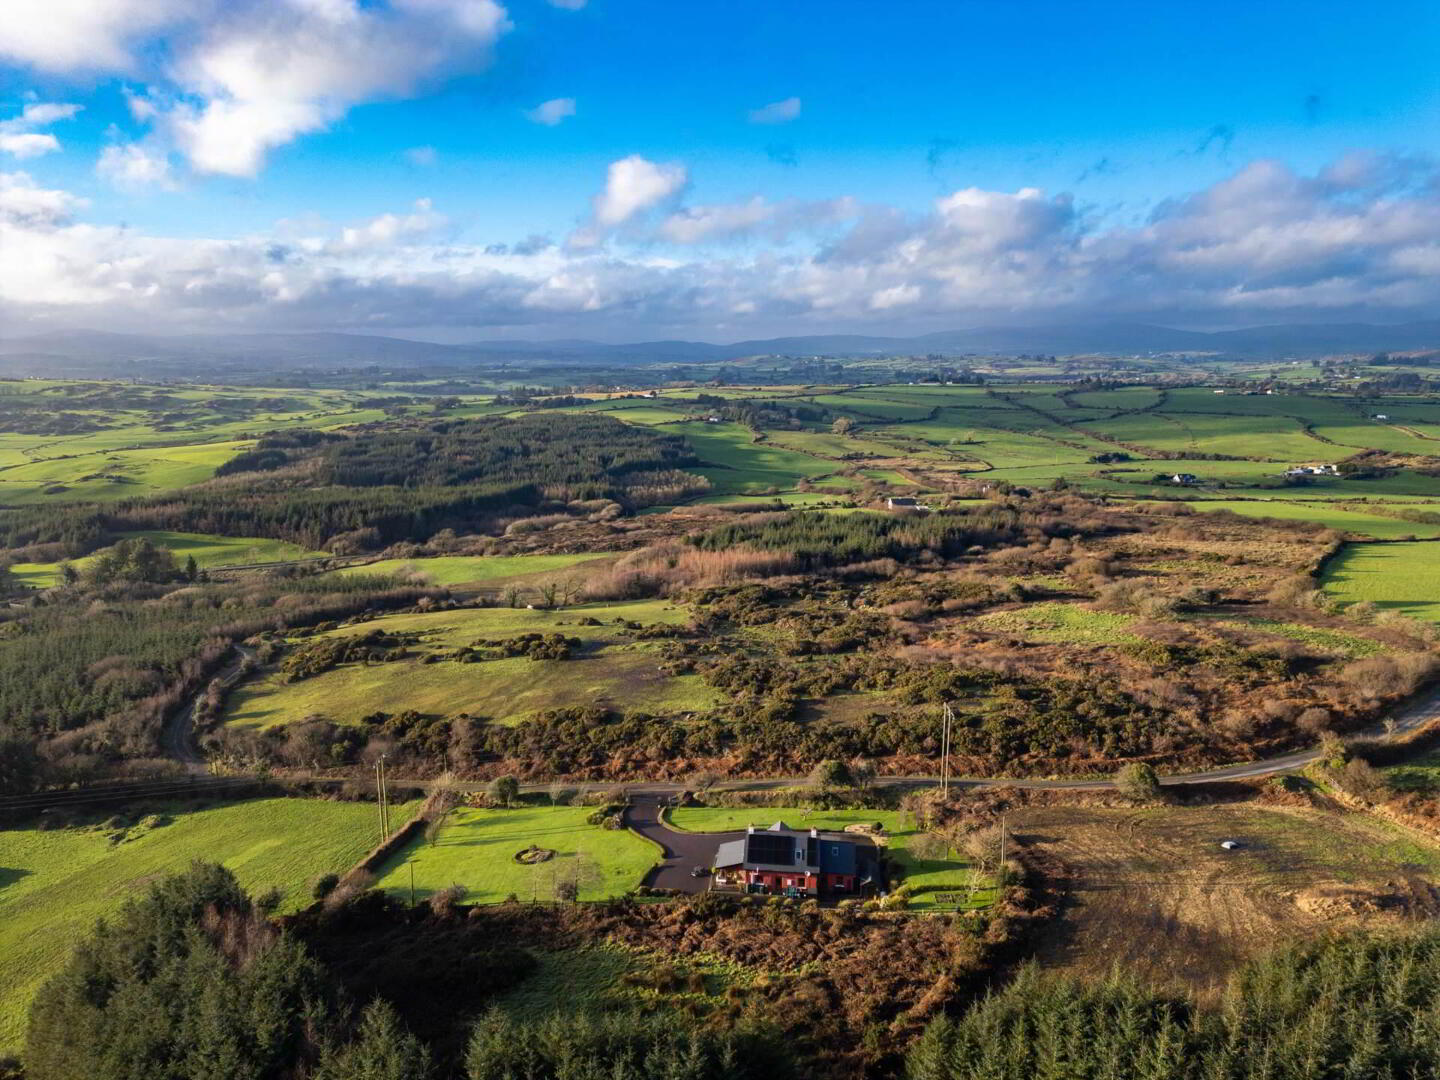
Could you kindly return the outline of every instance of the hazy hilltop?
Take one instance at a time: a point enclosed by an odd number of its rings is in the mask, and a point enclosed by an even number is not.
[[[0,339],[0,369],[11,375],[58,374],[105,375],[154,372],[197,362],[235,367],[316,368],[377,364],[410,367],[484,365],[544,361],[566,363],[712,363],[757,356],[833,356],[1034,354],[1123,356],[1178,353],[1251,360],[1440,347],[1440,319],[1388,325],[1362,323],[1286,324],[1207,332],[1136,323],[1077,324],[1042,327],[975,327],[907,337],[831,334],[754,339],[725,344],[678,340],[662,340],[615,344],[579,339],[539,340],[482,340],[456,345],[377,335],[330,332],[187,335],[129,334],[80,329]]]

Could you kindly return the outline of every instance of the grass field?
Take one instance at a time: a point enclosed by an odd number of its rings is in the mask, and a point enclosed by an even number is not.
[[[836,471],[840,466],[835,462],[761,442],[756,444],[751,430],[737,424],[693,422],[667,426],[666,432],[686,436],[702,461],[702,467],[693,469],[713,482],[715,494],[749,494],[775,489],[780,491],[791,489],[801,478],[811,478]]]
[[[1352,506],[1338,502],[1304,501],[1220,500],[1198,500],[1189,504],[1198,512],[1229,510],[1242,516],[1312,521],[1330,528],[1380,539],[1394,539],[1402,536],[1431,537],[1440,536],[1440,525],[1411,522],[1378,514],[1359,504]]]
[[[592,553],[574,554],[498,556],[443,556],[420,559],[391,559],[335,570],[336,574],[360,575],[393,574],[413,576],[435,585],[456,586],[487,583],[530,575],[547,574],[605,561],[610,553]]]
[[[575,874],[580,884],[580,900],[591,900],[619,896],[637,887],[660,856],[658,848],[628,830],[609,830],[586,822],[594,808],[528,804],[509,809],[456,809],[433,843],[421,836],[383,868],[378,886],[409,899],[412,876],[417,901],[456,883],[464,887],[466,903],[496,903],[513,895],[523,900],[554,899],[555,883]],[[555,858],[532,866],[516,862],[514,854],[533,845],[555,851]]]
[[[148,538],[157,545],[169,549],[182,566],[187,558],[193,556],[201,569],[231,565],[293,560],[322,554],[285,541],[258,538],[226,537],[210,534],[198,534],[151,530],[119,534],[124,539]],[[11,570],[21,582],[32,587],[42,588],[57,584],[60,578],[60,563],[16,563]],[[89,558],[73,560],[77,569],[83,569]]]
[[[1044,602],[1017,609],[999,611],[976,618],[973,623],[987,630],[1004,632],[1039,641],[1079,644],[1119,644],[1141,640],[1125,630],[1135,619],[1132,615],[1096,611],[1072,603]]]
[[[903,882],[914,891],[908,910],[919,912],[953,911],[958,905],[937,903],[935,895],[941,893],[968,893],[973,883],[977,885],[968,907],[984,907],[994,902],[996,892],[989,882],[977,881],[975,868],[958,856],[950,860],[926,860],[912,853],[908,846],[918,833],[909,814],[895,811],[853,810],[814,811],[796,808],[741,808],[677,807],[670,811],[668,819],[675,828],[696,832],[720,832],[742,829],[751,824],[767,826],[780,819],[793,828],[815,828],[840,831],[848,824],[881,823],[888,834],[887,852],[903,872]]]
[[[1408,615],[1440,622],[1440,543],[1420,541],[1415,543],[1351,544],[1327,564],[1323,580],[1324,590],[1342,602],[1370,601],[1383,609],[1396,610]]]
[[[516,722],[542,709],[601,704],[653,712],[680,712],[707,709],[720,700],[696,675],[669,676],[659,670],[655,643],[629,641],[615,622],[629,619],[643,624],[686,622],[689,613],[659,600],[603,605],[587,605],[556,611],[498,608],[467,609],[426,614],[389,616],[330,632],[339,636],[375,629],[422,634],[424,644],[411,659],[373,665],[348,664],[291,684],[275,672],[264,673],[232,694],[227,720],[230,724],[265,728],[319,714],[337,723],[351,723],[374,711],[400,712],[409,709],[432,715],[451,715],[464,711],[500,722]],[[473,663],[421,663],[420,653],[453,649],[481,638],[501,638],[534,631],[559,632],[582,639],[583,647],[570,660],[533,660],[517,657]],[[601,619],[603,626],[580,626],[580,618]]]
[[[326,872],[343,872],[377,842],[373,805],[284,798],[233,803],[195,810],[174,807],[170,822],[113,845],[109,831],[98,827],[37,830],[32,828],[0,830],[0,1003],[0,1055],[18,1049],[29,1001],[45,978],[63,964],[79,937],[153,878],[185,868],[194,859],[215,860],[229,866],[252,893],[276,887],[285,895],[283,911],[307,904],[313,880]],[[402,822],[419,804],[398,807]]]
[[[1102,976],[1118,966],[1157,983],[1207,990],[1219,984],[1240,963],[1289,939],[1314,936],[1365,923],[1364,896],[1392,896],[1402,904],[1417,880],[1419,894],[1440,875],[1440,849],[1368,814],[1240,805],[1132,809],[1061,806],[1020,810],[1010,816],[1019,843],[1060,861],[1069,872],[1070,900],[1062,916],[1040,933],[1036,952],[1043,966],[1087,978]],[[1230,853],[1218,846],[1223,839],[1237,839],[1243,847]],[[1363,898],[1353,914],[1345,904],[1347,895]],[[1377,913],[1377,923],[1395,925],[1396,916]]]

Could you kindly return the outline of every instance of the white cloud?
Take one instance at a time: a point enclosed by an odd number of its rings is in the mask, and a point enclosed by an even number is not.
[[[435,212],[430,199],[419,199],[414,203],[412,212],[401,215],[391,213],[380,215],[357,226],[344,227],[336,240],[322,245],[317,249],[333,253],[371,251],[392,247],[431,233],[447,224],[449,219]]]
[[[705,204],[681,208],[662,220],[656,230],[656,237],[667,242],[686,245],[754,237],[760,234],[779,242],[797,231],[843,221],[855,217],[861,210],[853,199],[771,202],[758,195],[745,202],[725,204]]]
[[[438,153],[434,147],[426,145],[409,148],[404,153],[404,157],[409,163],[418,167],[431,167],[438,163]]]
[[[751,110],[748,114],[749,122],[755,124],[765,124],[770,125],[788,123],[798,118],[802,108],[801,98],[791,97]]]
[[[156,124],[199,172],[253,177],[269,152],[305,134],[324,130],[358,103],[413,94],[427,81],[485,65],[492,45],[511,27],[506,10],[497,0],[10,0],[0,27],[0,54],[52,70],[104,70],[143,74],[148,92],[130,95],[133,115]],[[164,49],[153,37],[164,33]]]
[[[294,223],[259,235],[229,239],[171,238],[75,220],[84,202],[20,173],[0,174],[0,319],[7,325],[84,325],[178,330],[227,326],[373,329],[424,326],[540,326],[550,332],[670,336],[725,325],[744,338],[758,329],[792,332],[905,325],[932,328],[1003,318],[1056,320],[1077,315],[1203,323],[1364,314],[1379,321],[1423,316],[1440,303],[1440,167],[1384,160],[1302,175],[1277,162],[1256,162],[1204,190],[1175,197],[1140,224],[1106,222],[1078,213],[1068,197],[1027,188],[1006,193],[962,188],[917,214],[840,200],[811,204],[754,199],[654,211],[682,197],[686,170],[636,157],[615,162],[595,203],[592,229],[610,241],[604,248],[556,247],[536,237],[516,243],[464,244],[447,235],[446,220],[427,202],[346,226]],[[751,244],[741,253],[705,247],[739,238]]]
[[[73,211],[85,205],[84,201],[64,191],[37,187],[32,177],[22,172],[0,173],[0,225],[17,226],[30,230],[46,231],[68,223]]]
[[[605,189],[593,199],[594,222],[601,228],[613,228],[673,197],[683,189],[688,181],[688,174],[684,166],[675,163],[657,164],[637,154],[610,163]]]
[[[547,0],[553,7],[569,10],[579,10],[584,8],[589,0]]]
[[[544,102],[532,109],[526,110],[525,114],[532,122],[546,126],[556,126],[569,117],[575,115],[575,98],[556,98]]]
[[[137,143],[124,143],[104,147],[96,165],[96,173],[119,188],[132,189],[152,187],[171,189],[175,188],[168,155],[154,146]]]
[[[21,159],[30,158],[60,150],[60,144],[56,137],[47,133],[33,133],[11,134],[0,132],[0,151]]]
[[[188,9],[197,6],[187,0],[6,0],[3,20],[0,24],[0,56],[50,72],[130,71],[133,59],[131,49],[136,40],[183,17]]]
[[[36,130],[73,117],[83,108],[76,104],[44,103],[30,103],[25,106],[20,115],[0,122],[0,151],[22,159],[35,157],[60,150],[60,143],[53,134]]]

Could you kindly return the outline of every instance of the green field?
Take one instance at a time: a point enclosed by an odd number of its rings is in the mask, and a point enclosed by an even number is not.
[[[639,886],[645,874],[661,857],[657,847],[626,829],[612,830],[586,823],[594,808],[528,804],[509,809],[456,809],[433,843],[421,836],[384,867],[378,885],[409,900],[412,877],[417,901],[456,883],[464,887],[466,903],[497,903],[512,895],[522,900],[553,900],[555,882],[573,874],[580,885],[579,899],[593,900],[623,895]],[[514,854],[533,845],[556,852],[554,859],[531,866],[516,862]]]
[[[397,574],[422,580],[430,584],[449,586],[459,586],[562,571],[604,561],[610,557],[610,552],[573,554],[498,556],[443,556],[419,559],[392,559],[343,568],[333,573],[355,575]]]
[[[668,820],[675,828],[695,832],[721,832],[742,829],[751,824],[767,826],[780,819],[793,828],[815,828],[838,831],[851,824],[880,822],[888,834],[887,852],[903,872],[903,883],[911,887],[913,893],[908,909],[919,912],[956,910],[954,904],[941,905],[934,898],[937,893],[968,892],[975,878],[974,868],[957,855],[949,860],[926,860],[914,855],[908,845],[918,833],[909,814],[900,811],[843,810],[812,811],[798,808],[722,807],[677,807],[669,812]],[[997,891],[987,883],[974,891],[971,907],[984,907],[994,902]]]
[[[210,534],[197,534],[152,530],[120,533],[120,539],[148,538],[159,546],[169,549],[182,566],[188,557],[194,557],[198,566],[203,569],[233,565],[294,560],[325,554],[283,541],[269,539],[226,537]],[[11,570],[21,582],[32,587],[42,588],[57,584],[60,578],[60,563],[16,563]],[[72,561],[77,569],[83,569],[89,558],[83,558]]]
[[[752,431],[740,425],[731,423],[708,423],[702,421],[672,425],[666,428],[666,432],[684,435],[690,441],[703,465],[694,470],[711,481],[716,494],[751,494],[772,490],[790,490],[801,478],[811,478],[834,472],[840,467],[839,463],[761,442],[756,444]]]
[[[1244,516],[1316,522],[1329,528],[1379,539],[1392,539],[1404,536],[1413,536],[1421,538],[1440,536],[1440,525],[1412,522],[1379,514],[1361,504],[1351,505],[1339,502],[1246,500],[1197,500],[1189,503],[1197,512],[1228,510]]]
[[[1419,541],[1411,543],[1350,544],[1327,565],[1323,579],[1324,590],[1343,603],[1369,601],[1384,609],[1398,611],[1406,615],[1440,622],[1440,543]]]
[[[1044,602],[1010,610],[1002,610],[973,619],[975,625],[992,632],[1003,632],[1038,641],[1080,644],[1117,644],[1140,641],[1138,637],[1125,630],[1136,618],[1131,615],[1097,611],[1075,604],[1056,602]]]
[[[219,861],[231,868],[252,893],[275,887],[284,893],[283,911],[307,904],[313,880],[326,872],[344,872],[377,842],[374,805],[279,798],[234,803],[193,810],[175,807],[170,822],[152,830],[135,829],[133,837],[115,845],[110,838],[114,831],[101,828],[0,829],[0,970],[0,1055],[19,1049],[28,1002],[46,977],[64,963],[72,947],[97,919],[107,916],[154,878],[183,868],[196,858]],[[418,804],[398,807],[400,821],[406,820]]]
[[[629,641],[616,621],[677,624],[688,621],[688,612],[658,600],[583,606],[554,611],[496,607],[385,617],[329,632],[338,636],[376,629],[423,634],[423,644],[410,659],[374,665],[348,664],[290,684],[277,671],[262,674],[232,694],[227,723],[264,728],[319,715],[338,723],[352,723],[375,711],[398,712],[412,709],[428,715],[452,715],[463,711],[499,722],[517,722],[542,709],[596,705],[655,712],[699,711],[714,706],[720,698],[695,675],[668,676],[658,668],[657,643]],[[454,649],[480,638],[502,638],[533,631],[556,631],[581,639],[583,646],[572,659],[539,661],[516,657],[473,663],[421,663],[420,654]],[[578,626],[581,618],[599,619],[604,625]]]

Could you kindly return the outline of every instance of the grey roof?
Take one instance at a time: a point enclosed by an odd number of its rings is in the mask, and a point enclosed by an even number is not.
[[[742,864],[745,860],[745,841],[744,838],[719,844],[714,861],[714,866],[723,867]]]

